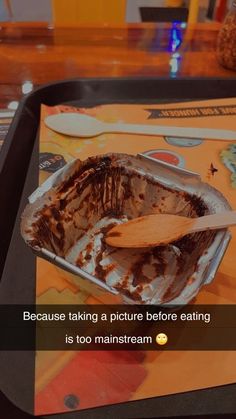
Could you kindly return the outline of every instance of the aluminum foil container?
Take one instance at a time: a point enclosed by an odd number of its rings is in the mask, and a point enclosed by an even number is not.
[[[75,160],[54,174],[32,194],[22,217],[21,229],[24,239],[37,254],[113,293],[121,294],[125,303],[160,304],[164,305],[175,304],[182,305],[188,303],[198,292],[202,285],[208,283],[213,279],[231,236],[227,230],[209,231],[192,234],[168,245],[147,249],[121,249],[109,247],[105,242],[104,236],[113,226],[133,218],[157,212],[175,214],[191,217],[197,217],[230,209],[229,205],[221,193],[200,180],[199,175],[154,159],[144,155],[108,154],[89,158],[85,161]]]

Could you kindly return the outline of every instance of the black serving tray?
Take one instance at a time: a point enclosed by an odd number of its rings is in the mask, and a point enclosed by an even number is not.
[[[0,154],[0,236],[1,240],[0,257],[0,274],[2,278],[0,284],[0,304],[35,304],[35,257],[31,251],[24,243],[21,237],[19,226],[21,213],[26,204],[28,196],[37,188],[38,176],[38,132],[41,104],[53,105],[65,103],[82,107],[88,107],[108,103],[154,103],[229,97],[236,97],[236,79],[192,79],[143,78],[117,79],[82,79],[57,82],[40,88],[24,98],[16,113]],[[224,418],[226,414],[236,414],[236,384],[225,386],[125,403],[77,412],[54,415],[53,418],[77,419],[136,418],[187,417],[195,415],[209,415],[222,414]],[[34,386],[34,352],[0,352],[0,389],[16,405],[29,412],[33,412]]]

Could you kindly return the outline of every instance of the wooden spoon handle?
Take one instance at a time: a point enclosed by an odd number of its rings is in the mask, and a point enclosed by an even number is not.
[[[207,128],[183,127],[170,126],[158,125],[132,124],[114,123],[104,124],[105,131],[119,132],[135,134],[142,134],[162,136],[171,136],[185,138],[200,138],[216,140],[224,140],[228,141],[231,140],[236,141],[236,131],[230,130],[223,130]]]
[[[211,230],[222,228],[225,228],[229,226],[236,225],[236,211],[225,211],[225,212],[213,214],[197,218],[191,229],[192,232],[198,231]]]

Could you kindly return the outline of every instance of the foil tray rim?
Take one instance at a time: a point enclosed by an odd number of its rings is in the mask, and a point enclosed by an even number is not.
[[[216,252],[215,251],[215,256],[212,260],[206,274],[205,280],[203,281],[203,285],[205,285],[210,284],[213,280],[215,276],[221,262],[232,238],[232,235],[229,230],[226,230],[225,234],[224,234]]]
[[[142,161],[142,159],[151,161],[155,163],[160,166],[165,167],[169,169],[174,172],[176,172],[181,175],[187,175],[193,177],[197,179],[201,179],[200,174],[197,173],[188,169],[183,168],[178,166],[174,166],[174,165],[152,157],[148,155],[146,155],[142,153],[138,153],[137,155]]]

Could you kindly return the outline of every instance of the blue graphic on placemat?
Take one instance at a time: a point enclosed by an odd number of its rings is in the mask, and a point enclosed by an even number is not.
[[[185,147],[194,147],[200,145],[203,141],[203,139],[197,138],[191,139],[193,138],[186,138],[170,137],[166,137],[164,138],[167,143],[174,146]]]

